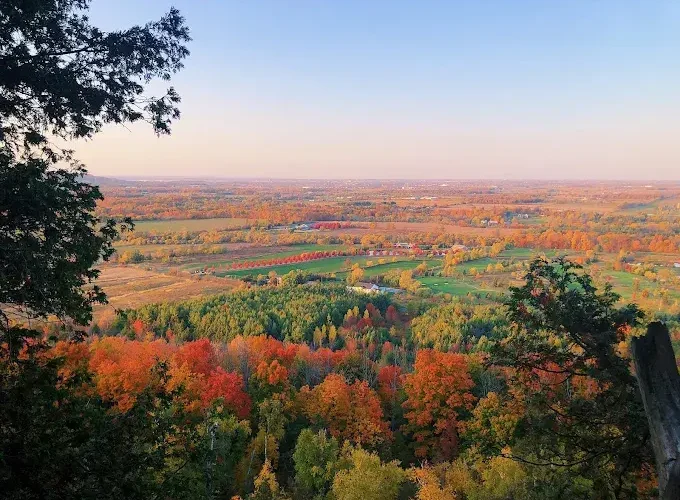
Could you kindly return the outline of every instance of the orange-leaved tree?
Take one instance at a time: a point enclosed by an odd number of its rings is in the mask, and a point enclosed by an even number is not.
[[[322,425],[327,428],[331,435],[341,440],[348,440],[355,444],[370,446],[374,446],[390,438],[391,434],[386,423],[382,418],[383,414],[379,398],[376,392],[370,388],[365,381],[356,381],[352,384],[348,384],[343,376],[332,372],[325,378],[323,382],[311,390],[306,386],[301,390],[299,397],[303,411],[313,423]]]
[[[97,390],[99,394],[103,399],[114,403],[119,410],[125,412],[133,406],[137,397],[145,390],[159,387],[162,382],[159,373],[153,369],[160,363],[168,361],[171,355],[171,347],[163,341],[159,340],[151,342],[141,341],[131,341],[121,337],[106,337],[92,341],[89,367],[94,376]]]
[[[249,415],[251,408],[251,401],[249,396],[244,390],[244,384],[243,379],[240,374],[233,372],[228,372],[218,366],[207,378],[205,388],[202,395],[202,400],[204,407],[210,406],[212,402],[220,398],[223,400],[225,406],[236,414],[240,418],[245,418]]]
[[[406,377],[404,387],[407,399],[403,404],[407,421],[405,430],[412,434],[416,445],[415,454],[419,457],[447,460],[456,457],[458,446],[458,418],[461,411],[470,409],[475,399],[470,391],[474,384],[470,376],[466,357],[460,354],[439,352],[434,350],[424,349],[417,353],[413,372]]]

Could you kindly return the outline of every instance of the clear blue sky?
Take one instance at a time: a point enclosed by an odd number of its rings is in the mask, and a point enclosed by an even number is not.
[[[288,177],[570,178],[680,179],[680,2],[648,1],[409,1],[181,0],[174,3],[186,18],[194,39],[185,69],[172,82],[183,97],[182,117],[170,138],[157,138],[145,127],[107,129],[100,137],[77,148],[94,175],[183,175]],[[157,18],[173,4],[164,0],[93,0],[91,18],[104,29],[115,29]]]

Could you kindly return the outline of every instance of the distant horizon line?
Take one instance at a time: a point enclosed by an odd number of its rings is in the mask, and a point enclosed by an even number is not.
[[[665,182],[680,183],[680,179],[661,178],[657,179],[595,178],[439,178],[435,177],[413,178],[368,178],[346,177],[290,177],[268,176],[228,176],[206,175],[109,175],[95,174],[88,171],[87,176],[91,177],[125,181],[134,181],[138,182],[153,181],[204,180],[245,181],[296,181],[300,182],[329,181],[346,181],[353,182],[368,181],[391,182],[412,182],[416,181],[423,182],[603,182],[647,184],[658,182]]]

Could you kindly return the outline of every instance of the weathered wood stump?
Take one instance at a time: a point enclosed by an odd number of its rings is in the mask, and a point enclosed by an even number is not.
[[[680,378],[667,326],[659,322],[652,322],[648,326],[646,335],[633,339],[632,348],[636,372],[645,409],[649,424],[651,439],[655,456],[659,482],[660,500],[680,499]]]

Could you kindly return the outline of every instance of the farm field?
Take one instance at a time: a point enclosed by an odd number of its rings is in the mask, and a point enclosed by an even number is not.
[[[107,295],[110,304],[95,307],[95,315],[107,309],[119,309],[139,306],[144,304],[160,302],[176,302],[213,294],[223,293],[240,285],[240,281],[207,277],[196,278],[184,274],[172,275],[149,271],[138,266],[127,266],[105,265],[100,267],[101,273],[97,282]]]
[[[193,231],[204,231],[230,229],[252,226],[258,223],[258,219],[234,218],[209,218],[205,219],[148,220],[134,221],[134,232],[170,232]]]
[[[400,271],[410,269],[414,269],[422,263],[425,262],[428,268],[440,267],[443,259],[435,258],[431,259],[405,260],[400,260],[396,262],[388,262],[384,264],[378,264],[364,269],[366,277],[371,277],[385,273],[389,271],[398,270]]]
[[[176,288],[177,273],[187,280],[190,274],[200,269],[211,268],[216,274],[205,279],[231,279],[230,287],[240,283],[240,279],[249,276],[266,275],[273,271],[280,276],[294,270],[304,271],[314,274],[334,275],[337,280],[344,280],[348,273],[346,263],[348,259],[354,264],[359,264],[364,271],[364,279],[369,280],[391,271],[413,270],[422,262],[426,262],[429,269],[441,268],[442,258],[423,259],[401,256],[397,257],[359,256],[338,256],[303,262],[244,269],[222,269],[236,262],[251,262],[287,257],[319,251],[354,251],[361,247],[356,245],[310,243],[286,246],[260,246],[248,243],[228,243],[219,245],[225,254],[199,254],[182,257],[174,264],[160,264],[152,262],[143,266],[154,271],[156,277],[143,285],[132,284],[149,290],[142,290],[142,300],[154,301],[172,294]],[[469,292],[497,292],[509,283],[517,284],[515,276],[507,271],[489,273],[486,269],[489,265],[527,262],[538,256],[550,258],[562,255],[572,258],[580,256],[584,252],[561,250],[540,250],[525,248],[511,248],[501,252],[497,257],[486,257],[461,263],[455,266],[455,277],[424,276],[416,278],[432,292],[463,296]],[[601,253],[595,267],[600,269],[602,282],[609,282],[625,301],[635,297],[634,289],[651,297],[659,285],[643,277],[622,271],[614,271],[605,267],[616,258],[615,254]],[[199,249],[207,245],[121,245],[117,247],[119,252],[138,250],[149,253],[158,248],[181,252],[193,247]],[[665,266],[673,265],[672,255],[647,252],[639,252],[637,260]],[[220,285],[192,285],[187,288],[186,296],[196,296],[203,293],[208,294],[214,289],[222,291]],[[680,299],[680,290],[672,288],[665,293],[672,299]],[[494,278],[503,280],[503,287],[493,286]],[[476,271],[483,274],[473,279],[467,275]],[[121,301],[125,303],[126,299],[113,294],[113,301]],[[674,275],[680,275],[680,270],[671,268]],[[366,268],[366,262],[373,262],[372,266]],[[131,297],[128,302],[133,303],[137,298]],[[382,264],[376,264],[381,259],[387,260]]]
[[[382,275],[391,271],[397,271],[412,270],[419,266],[421,263],[425,263],[429,269],[441,267],[442,262],[441,258],[420,259],[415,259],[405,258],[401,257],[395,262],[387,262],[383,264],[375,264],[369,267],[361,267],[364,271],[364,279],[369,280],[377,276]],[[343,270],[335,274],[338,279],[345,279],[349,271]]]
[[[129,290],[126,294],[111,293],[112,303],[126,305],[142,301],[146,303],[160,300],[177,295],[181,297],[192,297],[224,291],[221,284],[184,284],[180,293],[177,280],[191,280],[190,273],[207,268],[215,273],[211,276],[204,276],[205,280],[229,280],[229,288],[241,283],[242,278],[268,274],[273,271],[280,276],[294,270],[331,276],[343,281],[348,275],[347,259],[363,268],[365,280],[373,280],[378,276],[392,271],[414,270],[422,261],[437,273],[443,264],[443,258],[422,259],[410,257],[340,256],[302,262],[243,269],[228,269],[232,264],[283,258],[320,251],[357,251],[361,245],[307,243],[303,244],[264,246],[251,243],[226,243],[217,245],[120,245],[116,248],[121,252],[137,250],[148,255],[159,249],[176,251],[179,257],[172,262],[144,262],[141,267],[152,270],[153,276],[132,281],[131,287],[122,282],[120,288]],[[518,273],[510,272],[513,266],[524,265],[537,256],[553,257],[566,256],[571,259],[585,255],[582,251],[520,248],[511,248],[503,251],[496,257],[486,257],[461,263],[455,266],[453,276],[423,276],[417,277],[424,287],[436,294],[465,295],[470,292],[481,293],[502,293],[510,284],[518,284]],[[659,284],[644,277],[623,271],[614,271],[609,267],[618,257],[612,253],[598,253],[598,262],[586,265],[586,270],[598,269],[601,283],[609,282],[625,301],[638,300],[659,300]],[[680,276],[680,269],[671,268],[675,258],[667,254],[650,252],[639,252],[634,256],[635,261],[670,268],[671,275]],[[663,292],[669,300],[680,300],[680,288],[671,286]],[[199,253],[209,247],[220,247],[224,253]],[[503,263],[506,269],[488,271],[487,266]],[[185,255],[195,248],[196,254]],[[382,265],[376,262],[382,259],[386,261]],[[135,290],[135,295],[130,295],[130,290]],[[373,264],[367,268],[367,261]]]
[[[116,251],[120,254],[127,252],[139,252],[143,254],[152,254],[159,251],[163,252],[196,253],[205,252],[209,249],[213,251],[219,250],[220,252],[229,253],[246,248],[252,248],[257,246],[250,243],[221,243],[209,244],[173,243],[151,244],[123,244],[119,243],[115,245]]]
[[[283,275],[291,271],[298,270],[319,274],[325,274],[335,273],[339,276],[344,276],[347,271],[345,265],[348,259],[354,264],[358,264],[364,269],[367,276],[372,276],[396,269],[411,269],[416,267],[422,260],[412,260],[407,257],[397,257],[397,262],[390,262],[365,268],[367,261],[377,262],[377,258],[369,256],[354,256],[350,257],[343,256],[328,258],[305,262],[240,270],[231,270],[215,273],[220,276],[233,276],[238,277],[261,274],[267,274],[273,270],[278,275]]]
[[[583,263],[601,286],[608,282],[625,299],[654,306],[680,299],[680,270],[672,266],[679,261],[677,223],[680,212],[680,186],[612,185],[608,191],[598,184],[533,185],[525,183],[424,183],[417,185],[398,181],[377,183],[313,182],[281,185],[224,182],[220,185],[190,186],[191,194],[167,195],[163,184],[156,195],[152,186],[144,185],[144,195],[127,198],[137,190],[114,188],[107,214],[131,215],[138,220],[136,231],[115,244],[119,255],[127,254],[122,261],[162,276],[189,278],[197,275],[260,287],[267,281],[252,279],[274,272],[279,276],[297,270],[345,280],[349,271],[346,260],[363,268],[363,280],[393,284],[400,271],[413,270],[425,260],[429,271],[415,277],[432,293],[457,295],[475,292],[501,291],[520,283],[530,261],[539,256],[550,258],[561,256]],[[471,253],[444,272],[444,258],[404,257],[356,255],[292,262],[287,258],[314,252],[353,252],[396,247],[405,242],[420,248],[455,248]],[[501,242],[507,249],[489,258],[491,245]],[[318,230],[294,230],[299,225],[319,222]],[[484,221],[493,220],[498,223],[486,228]],[[242,230],[257,224],[257,231]],[[278,264],[269,266],[264,262],[279,260]],[[174,219],[150,220],[172,215]],[[207,213],[205,220],[193,218]],[[379,276],[390,273],[386,282]]]
[[[638,276],[631,273],[620,271],[606,270],[602,272],[602,279],[612,285],[614,291],[618,293],[626,300],[634,300],[635,283],[637,282],[637,288],[638,292],[652,295],[660,290],[659,285],[643,276]],[[680,299],[680,290],[676,289],[667,289],[668,296],[674,299]]]
[[[621,209],[620,212],[630,214],[641,214],[650,212],[654,212],[661,208],[665,208],[677,206],[680,202],[680,198],[674,197],[666,198],[662,197],[654,200],[648,203],[634,204],[633,206]]]
[[[446,293],[456,296],[461,295],[465,295],[470,292],[488,292],[496,294],[500,294],[499,290],[487,289],[481,288],[475,284],[468,281],[464,281],[451,277],[422,277],[417,279],[425,286],[436,293]]]
[[[434,222],[381,222],[363,223],[358,227],[353,227],[320,232],[320,234],[354,234],[377,233],[398,233],[421,232],[430,232],[442,234],[455,234],[468,235],[472,234],[487,235],[509,235],[520,230],[516,228],[496,227],[482,227],[453,225],[448,223]]]

